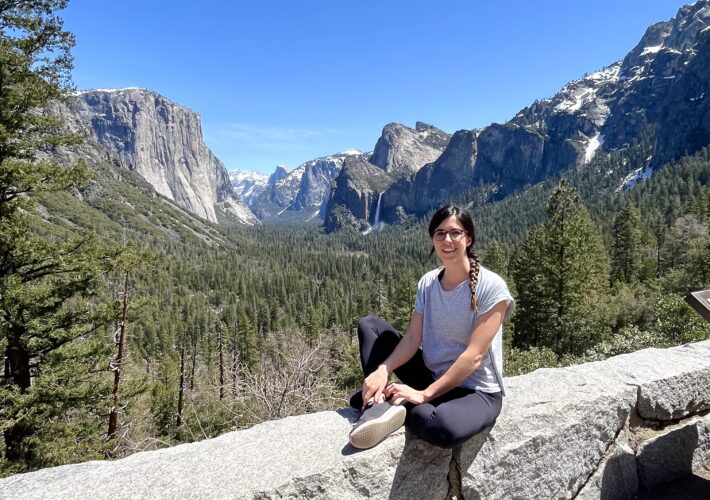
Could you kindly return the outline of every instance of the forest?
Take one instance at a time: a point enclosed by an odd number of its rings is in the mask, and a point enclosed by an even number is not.
[[[405,331],[412,310],[417,281],[423,273],[437,266],[426,230],[428,218],[365,235],[349,230],[327,235],[320,227],[287,225],[238,226],[225,220],[219,226],[201,221],[156,195],[136,174],[111,163],[61,165],[52,153],[77,146],[81,139],[64,131],[57,119],[35,111],[51,101],[71,98],[71,37],[54,13],[66,3],[59,0],[37,0],[12,3],[0,13],[4,29],[0,52],[0,344],[5,363],[0,385],[0,476],[89,459],[114,459],[139,451],[203,439],[286,416],[342,407],[348,390],[361,384],[356,329],[360,317],[375,313]],[[686,293],[710,287],[710,147],[668,164],[631,190],[618,189],[627,173],[645,165],[653,144],[653,129],[625,149],[601,154],[587,164],[501,200],[491,198],[487,187],[477,187],[454,200],[470,207],[476,226],[476,245],[484,265],[504,276],[516,300],[516,312],[504,327],[506,377],[540,368],[582,363],[648,347],[666,347],[710,338],[710,325],[684,302]]]

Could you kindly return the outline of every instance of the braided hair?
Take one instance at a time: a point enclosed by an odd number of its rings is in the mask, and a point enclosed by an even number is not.
[[[430,237],[433,237],[435,230],[443,221],[449,217],[454,216],[461,225],[466,233],[471,239],[471,244],[466,247],[466,253],[469,259],[470,266],[469,275],[469,286],[471,293],[471,309],[476,311],[478,305],[476,295],[476,290],[478,283],[480,272],[480,258],[473,248],[475,241],[475,230],[472,218],[468,210],[460,206],[451,204],[447,204],[438,209],[432,217],[428,229]],[[433,245],[429,257],[435,252]]]

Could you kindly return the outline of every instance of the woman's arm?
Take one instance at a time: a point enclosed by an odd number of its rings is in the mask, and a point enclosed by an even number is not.
[[[388,358],[372,373],[366,378],[363,384],[363,392],[362,397],[365,404],[371,397],[378,401],[388,381],[389,374],[412,358],[419,348],[422,339],[423,317],[417,312],[413,312],[406,335],[402,338]]]
[[[468,346],[459,356],[453,364],[442,376],[423,391],[418,391],[402,384],[392,384],[387,388],[386,395],[396,398],[401,397],[413,403],[418,404],[430,401],[438,396],[443,394],[457,386],[480,366],[482,360],[502,323],[507,306],[507,301],[500,301],[492,309],[479,317],[470,338]]]

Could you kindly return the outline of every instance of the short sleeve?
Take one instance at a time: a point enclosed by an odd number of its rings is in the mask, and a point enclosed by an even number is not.
[[[424,316],[425,300],[425,281],[423,276],[418,282],[415,303],[415,311],[421,315]]]
[[[515,307],[515,302],[511,294],[505,281],[498,275],[491,271],[482,269],[486,273],[484,279],[483,275],[477,290],[478,314],[484,314],[489,311],[497,304],[502,301],[507,301],[507,306],[503,320],[507,320],[511,315]]]

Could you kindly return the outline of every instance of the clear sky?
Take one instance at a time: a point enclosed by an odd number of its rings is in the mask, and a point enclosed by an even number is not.
[[[425,121],[451,133],[507,120],[535,99],[551,97],[566,83],[619,60],[636,45],[649,25],[673,17],[686,0],[602,0],[578,2],[574,0],[455,0],[438,2],[414,0],[234,0],[120,0],[72,0],[62,15],[66,27],[76,35],[74,82],[78,89],[136,87],[149,88],[200,113],[206,142],[229,170],[242,169],[270,173],[278,163],[293,168],[306,161],[348,149],[372,150],[384,124],[395,121],[414,128],[415,121]]]

